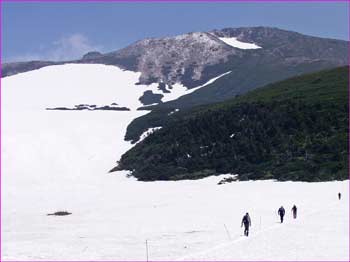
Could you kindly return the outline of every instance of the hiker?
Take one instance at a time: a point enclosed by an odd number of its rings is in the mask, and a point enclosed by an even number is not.
[[[242,220],[241,226],[242,228],[244,224],[244,235],[247,236],[249,235],[249,228],[251,225],[251,220],[249,215],[248,212],[244,215],[244,216]]]
[[[291,210],[292,210],[294,220],[295,219],[297,218],[297,209],[296,205],[294,205]]]
[[[341,193],[339,191],[338,196],[339,201],[341,198]]]
[[[281,206],[278,210],[278,214],[280,217],[281,223],[283,223],[283,219],[285,214],[285,210],[283,206]]]

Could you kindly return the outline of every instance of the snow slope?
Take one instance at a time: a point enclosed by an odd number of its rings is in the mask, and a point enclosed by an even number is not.
[[[233,47],[241,49],[257,49],[262,48],[254,43],[248,43],[237,40],[237,38],[233,37],[221,37],[220,40]]]
[[[349,220],[348,199],[339,202],[335,193],[337,189],[348,191],[348,181],[346,182],[338,182],[317,184],[297,183],[275,183],[271,185],[272,192],[261,194],[261,188],[257,189],[262,200],[254,202],[263,206],[254,208],[250,214],[254,216],[252,223],[251,233],[249,238],[242,236],[242,232],[238,232],[237,224],[232,237],[221,244],[215,245],[206,249],[183,256],[178,260],[242,260],[259,261],[263,260],[274,261],[298,261],[349,260]],[[278,223],[277,210],[282,203],[286,209],[286,221],[282,224]],[[295,202],[298,207],[298,218],[294,220],[291,213],[291,208]],[[270,214],[266,212],[272,205],[277,208],[269,210]],[[268,185],[266,184],[261,186],[267,189]],[[276,200],[270,200],[274,194]],[[248,198],[249,203],[252,199]],[[253,184],[249,191],[251,192]]]
[[[124,71],[116,67],[100,65],[62,65],[48,67],[2,79],[2,168],[1,172],[2,180],[2,260],[142,260],[146,259],[145,240],[149,242],[149,256],[151,260],[200,259],[240,260],[263,259],[274,259],[302,260],[309,259],[348,260],[348,231],[348,182],[310,183],[245,182],[217,185],[221,177],[212,177],[195,181],[159,182],[139,182],[132,178],[127,178],[125,172],[107,173],[116,161],[132,145],[123,139],[127,125],[135,118],[148,112],[135,110],[141,105],[138,99],[150,86],[135,85],[140,73]],[[46,111],[45,107],[70,106],[82,103],[103,105],[114,103],[132,109],[128,111]],[[289,213],[285,225],[277,224],[276,210],[282,203],[288,211],[294,203],[299,207],[300,219],[291,222]],[[246,239],[241,237],[240,219],[246,211],[250,212],[253,225],[250,238]],[[65,217],[46,216],[46,214],[66,210],[73,214]],[[343,193],[343,201],[337,201],[336,195],[339,190]],[[225,230],[224,223],[228,229],[231,240]]]
[[[207,81],[205,84],[189,89],[181,84],[177,83],[173,85],[171,89],[166,89],[171,92],[169,93],[165,93],[158,89],[157,87],[158,86],[153,84],[149,86],[153,93],[156,94],[162,94],[163,96],[161,100],[162,102],[166,102],[177,99],[181,96],[183,96],[191,93],[197,90],[214,82],[218,79],[232,72],[230,71],[227,72],[222,74]]]

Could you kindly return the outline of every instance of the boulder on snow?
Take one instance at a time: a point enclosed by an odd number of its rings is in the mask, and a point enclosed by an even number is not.
[[[62,216],[71,215],[72,213],[65,211],[58,211],[56,212],[47,214],[47,216]]]
[[[220,185],[224,184],[238,181],[238,177],[237,175],[233,175],[233,176],[226,177],[219,181],[218,184],[219,185]]]

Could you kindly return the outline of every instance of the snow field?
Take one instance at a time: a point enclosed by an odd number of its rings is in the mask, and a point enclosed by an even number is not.
[[[259,181],[239,182],[221,185],[216,185],[224,176],[193,181],[159,182],[140,182],[126,176],[126,172],[107,173],[124,152],[133,146],[124,140],[126,128],[133,119],[148,112],[134,110],[141,105],[138,99],[149,86],[133,85],[138,81],[139,74],[101,65],[64,65],[44,68],[2,79],[2,256],[2,260],[146,260],[145,240],[149,240],[149,260],[217,260],[349,260],[349,212],[348,191],[349,181],[340,182],[314,183]],[[110,104],[114,102],[130,108],[132,111],[45,111],[45,107],[70,106],[81,103],[96,104]],[[242,217],[248,210],[252,219],[251,235],[247,238],[241,237],[243,230],[240,226]],[[286,224],[278,225],[277,208],[282,205],[287,209]],[[73,215],[62,217],[46,216],[47,213],[67,210]],[[294,203],[298,206],[299,219],[292,221],[290,210]],[[336,194],[340,191],[344,198],[339,202]],[[223,225],[229,230],[230,240]]]

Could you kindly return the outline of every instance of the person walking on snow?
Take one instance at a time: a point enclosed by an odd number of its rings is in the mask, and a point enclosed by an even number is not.
[[[339,191],[338,196],[339,201],[341,198],[341,193]]]
[[[297,209],[296,205],[294,205],[291,210],[292,210],[294,220],[295,219],[297,218]]]
[[[285,210],[283,206],[281,206],[278,210],[278,214],[280,217],[281,223],[283,223],[283,219],[285,214]]]
[[[242,220],[241,226],[242,228],[244,224],[244,235],[247,236],[249,235],[249,228],[251,225],[251,220],[249,215],[248,212],[244,215],[244,216]]]

